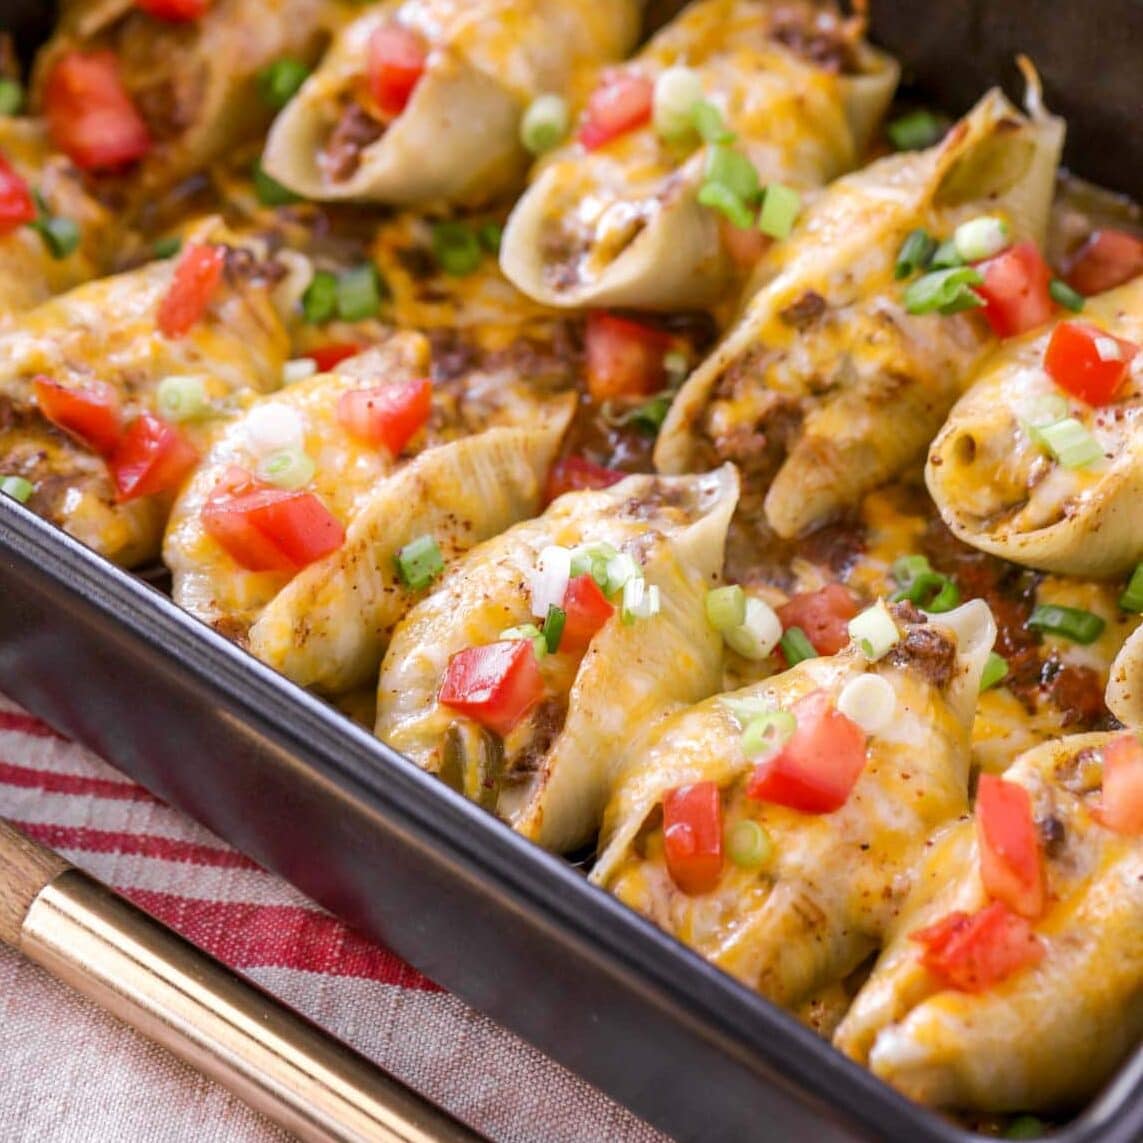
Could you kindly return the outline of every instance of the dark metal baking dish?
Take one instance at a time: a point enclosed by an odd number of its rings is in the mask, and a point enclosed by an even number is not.
[[[586,882],[572,867],[525,842],[327,707],[214,634],[141,581],[111,566],[13,502],[0,496],[0,689],[118,765],[124,771],[391,948],[460,997],[519,1033],[680,1139],[864,1139],[963,1143],[974,1136],[900,1097],[797,1023]],[[874,1],[875,31],[956,110],[1005,69],[1017,47],[1030,52],[1044,70],[1054,106],[1073,117],[1074,165],[1125,190],[1143,169],[1143,135],[1127,129],[1137,101],[1134,53],[1143,41],[1143,2],[1102,0],[1082,8],[1059,2],[923,5]],[[1129,1143],[1143,1139],[1143,1050],[1083,1114],[1055,1137],[1065,1143]],[[42,6],[4,0],[6,23]],[[1103,142],[1113,137],[1117,161],[1111,164]]]

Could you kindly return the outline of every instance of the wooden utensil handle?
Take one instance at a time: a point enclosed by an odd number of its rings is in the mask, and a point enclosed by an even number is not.
[[[369,1061],[79,871],[0,821],[0,937],[64,982],[233,1091],[238,1097],[303,1139],[323,1143],[471,1143],[481,1137]]]

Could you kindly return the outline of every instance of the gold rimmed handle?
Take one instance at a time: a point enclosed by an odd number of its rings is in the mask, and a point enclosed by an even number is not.
[[[0,938],[70,986],[223,1085],[271,1119],[305,1140],[372,1143],[468,1143],[481,1137],[346,1046],[243,979],[95,881],[0,822]]]

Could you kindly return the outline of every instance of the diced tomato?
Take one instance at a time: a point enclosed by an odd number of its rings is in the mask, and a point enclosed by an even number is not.
[[[563,607],[566,617],[559,645],[560,651],[581,652],[586,649],[594,635],[614,613],[615,607],[608,600],[590,573],[570,579],[564,596]]]
[[[651,122],[654,86],[650,78],[630,72],[612,72],[604,77],[603,81],[591,96],[579,128],[578,139],[587,150],[593,150],[626,133]]]
[[[428,56],[428,48],[423,39],[414,31],[395,23],[380,26],[372,35],[369,42],[367,66],[367,79],[370,95],[386,115],[397,116],[404,110],[425,70]]]
[[[231,466],[216,485],[202,511],[203,527],[240,565],[252,571],[295,571],[337,550],[345,540],[345,529],[314,493],[281,489],[257,480],[239,466]]]
[[[723,868],[723,816],[719,786],[713,781],[703,781],[670,790],[663,798],[663,831],[666,862],[671,878],[682,891],[691,895],[703,894],[716,887]]]
[[[1085,296],[1092,296],[1111,289],[1128,281],[1143,272],[1143,238],[1121,230],[1104,229],[1095,231],[1069,262],[1064,276],[1068,284]]]
[[[329,372],[334,370],[340,363],[361,353],[364,347],[360,345],[347,343],[329,343],[307,351],[305,355],[311,358],[315,363],[319,372]]]
[[[665,380],[664,358],[672,343],[669,335],[658,329],[607,313],[595,312],[588,315],[585,338],[587,384],[591,396],[600,402],[616,398],[649,395],[661,389]]]
[[[996,902],[974,914],[954,912],[933,925],[910,934],[910,938],[925,946],[921,963],[947,986],[966,992],[983,992],[1023,968],[1038,964],[1046,951],[1027,921],[1013,912],[1002,902]]]
[[[1054,306],[1048,290],[1053,273],[1033,242],[1025,242],[1016,244],[995,257],[977,264],[976,268],[983,276],[983,282],[973,288],[985,299],[984,315],[995,333],[1002,338],[1014,336],[1043,325],[1051,318]]]
[[[198,19],[204,15],[209,6],[210,0],[135,0],[135,6],[155,18],[169,22],[190,22]]]
[[[153,143],[148,128],[122,82],[117,58],[110,50],[88,54],[72,51],[61,56],[51,69],[44,87],[43,104],[50,135],[57,146],[83,170],[100,171],[113,170],[137,161],[149,152]]]
[[[526,639],[502,641],[465,649],[451,656],[438,697],[440,703],[465,715],[503,737],[507,735],[542,698],[544,689],[532,641]]]
[[[866,757],[866,735],[859,725],[837,710],[825,691],[815,691],[798,700],[790,709],[797,721],[796,730],[780,750],[757,766],[746,787],[747,797],[780,805],[808,813],[831,813],[845,804],[865,765]]]
[[[339,400],[337,414],[339,422],[354,436],[367,443],[384,446],[394,456],[398,456],[408,442],[427,421],[431,411],[432,384],[428,379],[416,379],[374,388],[345,392]]]
[[[591,490],[607,488],[625,478],[626,473],[599,465],[579,456],[568,456],[557,461],[550,471],[546,492],[546,501],[549,503],[569,491]]]
[[[165,337],[175,339],[184,336],[203,316],[221,278],[226,252],[223,246],[196,243],[186,247],[176,265],[171,283],[160,305],[157,317],[157,326]]]
[[[839,583],[832,583],[817,591],[797,594],[777,611],[784,630],[796,626],[804,632],[819,655],[835,655],[849,643],[848,622],[857,614],[858,605],[850,591]]]
[[[1086,322],[1068,320],[1060,322],[1054,329],[1044,355],[1044,368],[1060,387],[1089,404],[1099,406],[1110,403],[1125,379],[1131,362],[1139,348],[1131,342],[1115,337]],[[1118,355],[1106,359],[1100,355],[1098,347],[1104,344],[1115,348]]]
[[[121,415],[117,392],[110,384],[97,380],[88,380],[82,387],[68,388],[45,376],[37,376],[32,384],[39,409],[45,418],[100,454],[107,455],[115,449],[121,435]]]
[[[0,154],[0,235],[6,234],[30,222],[34,221],[37,215],[36,205],[26,181],[13,169],[4,156]]]
[[[1143,746],[1133,734],[1124,734],[1102,748],[1103,765],[1101,819],[1108,828],[1130,836],[1143,836]]]
[[[176,489],[198,462],[198,452],[180,430],[145,411],[128,427],[107,462],[116,486],[118,501],[123,502]]]
[[[982,774],[978,786],[975,814],[980,860],[980,872],[983,885],[990,898],[1003,902],[1023,918],[1034,919],[1043,914],[1046,892],[1044,870],[1038,834],[1033,817],[1030,795],[1023,787],[990,774]]]

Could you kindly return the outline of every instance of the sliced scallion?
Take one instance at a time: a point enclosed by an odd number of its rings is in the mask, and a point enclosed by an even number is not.
[[[788,665],[792,667],[803,661],[818,657],[817,653],[805,632],[799,627],[794,626],[787,629],[782,636],[779,644]]]
[[[754,215],[738,196],[723,184],[707,182],[700,187],[697,197],[698,204],[718,211],[734,226],[740,229],[747,229],[753,225]]]
[[[694,135],[696,131],[694,108],[703,98],[703,85],[698,72],[683,66],[674,66],[667,69],[658,76],[654,84],[652,121],[656,133],[667,142],[680,142]]]
[[[608,562],[620,553],[612,545],[601,543],[581,545],[572,551],[569,572],[572,578],[589,573],[603,592],[607,593],[608,585]]]
[[[567,617],[564,609],[553,604],[549,608],[542,629],[547,651],[554,654],[558,651]]]
[[[739,867],[750,869],[759,868],[767,864],[773,855],[774,845],[770,835],[759,823],[749,820],[743,820],[736,823],[727,831],[725,839],[727,853],[731,861]]]
[[[966,262],[976,262],[992,257],[1006,249],[1011,244],[1011,232],[1006,222],[997,216],[983,215],[964,222],[957,227],[954,233],[953,242],[958,255]]]
[[[19,114],[24,104],[24,89],[18,81],[9,77],[0,78],[0,115],[7,116],[13,116]]]
[[[848,624],[848,631],[852,639],[857,643],[866,659],[872,662],[881,659],[900,639],[900,631],[882,600],[878,600],[875,604],[855,616]]]
[[[264,103],[269,107],[276,110],[283,108],[297,92],[310,74],[309,68],[300,60],[289,56],[279,58],[261,70],[256,77],[259,93]]]
[[[455,277],[467,276],[479,268],[484,256],[480,242],[475,233],[465,224],[454,220],[436,223],[432,230],[431,244],[434,256],[444,272]]]
[[[733,694],[720,696],[719,703],[731,712],[740,729],[744,729],[753,719],[761,715],[769,713],[776,709],[774,701],[770,696],[762,695],[751,695],[737,696]]]
[[[1028,628],[1068,639],[1082,645],[1089,645],[1099,638],[1106,625],[1104,618],[1086,610],[1053,604],[1037,604],[1027,622]]]
[[[17,475],[2,475],[0,479],[0,493],[18,501],[22,504],[26,504],[34,492],[34,485],[25,478]]]
[[[928,269],[932,270],[947,269],[965,265],[964,261],[958,253],[954,239],[950,238],[939,245],[930,260]]]
[[[534,624],[525,624],[503,630],[498,637],[502,640],[511,641],[532,641],[536,659],[543,659],[548,652],[547,641],[543,632]]]
[[[922,572],[914,577],[890,597],[892,602],[898,602],[906,600],[931,613],[941,613],[953,610],[960,602],[959,590],[951,578],[946,575],[929,570]]]
[[[752,204],[758,199],[761,189],[758,173],[752,162],[745,155],[729,146],[717,144],[710,148],[706,162],[704,177],[706,184],[714,183],[727,187],[743,204]]]
[[[161,381],[156,390],[156,407],[160,417],[164,420],[172,423],[180,423],[200,418],[210,412],[210,406],[204,382],[199,376],[168,376]]]
[[[746,618],[746,595],[740,585],[729,585],[709,590],[705,598],[705,611],[708,622],[716,631],[723,633],[744,623]]]
[[[521,118],[519,136],[522,144],[531,155],[539,156],[556,147],[567,137],[570,125],[570,113],[566,100],[558,94],[544,93],[532,100]]]
[[[155,241],[152,245],[152,251],[155,259],[167,259],[175,256],[181,251],[182,239],[177,236],[166,236]]]
[[[337,280],[336,293],[336,307],[338,316],[345,321],[358,321],[377,316],[380,310],[381,294],[379,275],[373,263],[365,263],[345,271]]]
[[[919,150],[931,146],[942,138],[948,127],[948,120],[927,110],[919,109],[903,116],[888,124],[886,133],[894,148],[899,151]]]
[[[1067,400],[1057,393],[1035,395],[1022,404],[1019,411],[1026,428],[1032,436],[1031,430],[1057,423],[1069,415],[1069,406]]]
[[[477,232],[477,237],[480,244],[485,250],[494,255],[499,253],[503,235],[503,226],[496,222],[489,222],[480,226]]]
[[[894,275],[897,280],[903,280],[926,268],[938,248],[938,242],[922,229],[915,229],[908,235],[899,252],[894,267]]]
[[[256,196],[261,204],[267,206],[279,206],[291,204],[302,200],[299,196],[276,180],[265,171],[260,161],[254,164],[252,171],[252,181]]]
[[[724,144],[732,142],[736,136],[725,125],[721,112],[712,102],[700,100],[692,106],[691,115],[694,127],[704,142],[710,144]]]
[[[1007,661],[999,654],[994,651],[989,654],[982,671],[979,686],[981,692],[987,691],[1000,683],[1008,675],[1009,669]]]
[[[338,279],[331,271],[319,270],[313,276],[302,297],[302,310],[306,321],[312,324],[323,324],[333,319],[337,315],[338,301]]]
[[[762,200],[758,220],[758,229],[767,235],[776,239],[784,239],[788,237],[801,210],[801,197],[797,191],[781,183],[772,183],[766,187]]]
[[[72,219],[62,216],[54,216],[42,211],[40,217],[29,225],[38,232],[45,246],[53,258],[61,260],[71,255],[79,247],[81,234],[78,224]]]
[[[263,458],[258,467],[258,474],[261,478],[278,487],[291,491],[303,488],[311,482],[316,472],[316,466],[312,458],[300,448],[289,448],[270,453]]]
[[[1119,598],[1118,605],[1121,610],[1134,613],[1143,612],[1143,563],[1140,563],[1135,569],[1123,593]]]
[[[403,583],[413,590],[420,590],[430,585],[444,569],[445,565],[441,551],[434,537],[428,534],[424,534],[408,543],[399,550],[395,558],[398,573]]]
[[[530,576],[531,607],[532,615],[541,620],[546,618],[552,606],[562,606],[571,576],[572,552],[567,548],[557,545],[547,545],[542,549],[537,558],[535,571]]]
[[[958,266],[927,273],[906,287],[903,298],[906,311],[914,315],[936,313],[948,315],[984,305],[984,301],[971,287],[982,283],[984,277],[971,266]]]
[[[1060,306],[1074,313],[1082,312],[1086,300],[1084,296],[1060,279],[1053,279],[1049,285],[1049,296]]]
[[[656,585],[647,585],[643,576],[631,578],[624,584],[621,607],[621,615],[623,623],[630,624],[641,619],[648,619],[658,614],[661,607],[660,591]]]
[[[605,594],[609,596],[613,595],[621,589],[626,587],[627,583],[635,579],[642,579],[642,569],[632,556],[627,553],[620,552],[608,559],[606,566],[606,583],[603,589]]]
[[[892,685],[884,678],[874,673],[864,673],[849,680],[838,695],[837,710],[857,724],[868,734],[876,734],[890,724],[896,711],[897,697]]]
[[[1030,428],[1030,434],[1041,445],[1065,468],[1074,469],[1086,467],[1104,458],[1103,449],[1096,438],[1078,419],[1069,416],[1050,424]]]
[[[746,600],[744,620],[741,624],[723,631],[723,637],[728,646],[742,656],[753,661],[760,661],[771,654],[782,637],[782,624],[775,611],[762,600],[751,597]]]
[[[797,721],[794,715],[788,711],[774,710],[759,714],[749,722],[741,736],[741,749],[748,758],[782,747],[797,730]]]
[[[924,574],[931,573],[932,569],[928,559],[922,555],[909,554],[895,559],[889,572],[900,588],[906,588],[918,577]]]

